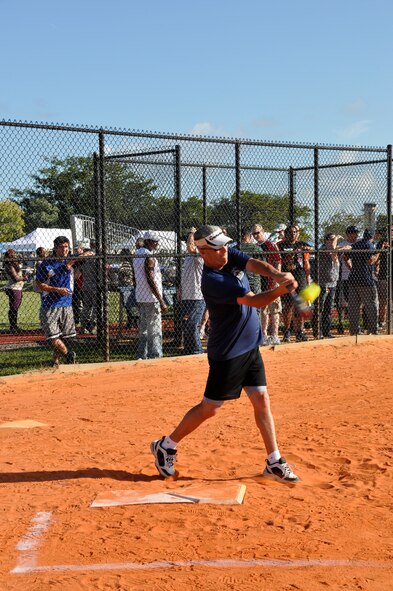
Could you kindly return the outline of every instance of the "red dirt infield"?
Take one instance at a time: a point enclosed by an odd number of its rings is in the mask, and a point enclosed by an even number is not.
[[[198,356],[68,367],[0,379],[0,427],[11,421],[37,421],[39,426],[1,428],[1,543],[0,590],[61,591],[119,590],[180,591],[190,590],[315,591],[338,590],[391,591],[393,576],[393,368],[393,337],[359,337],[356,345],[354,337],[262,349],[281,451],[302,479],[300,484],[288,486],[261,478],[265,455],[247,397],[225,404],[216,417],[207,422],[178,446],[179,480],[166,483],[157,475],[149,446],[151,440],[170,432],[189,407],[201,399],[208,370],[206,355]],[[225,482],[242,483],[248,488],[242,505],[157,504],[90,508],[90,503],[102,492],[125,489],[147,493],[158,490]]]

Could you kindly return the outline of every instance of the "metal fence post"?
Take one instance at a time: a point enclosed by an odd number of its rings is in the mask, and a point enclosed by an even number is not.
[[[391,144],[387,146],[387,220],[388,242],[388,254],[387,289],[387,334],[392,334],[392,280],[393,282],[392,273],[392,146]]]
[[[295,222],[295,211],[296,189],[296,172],[293,167],[289,167],[289,208],[288,215],[289,225],[293,225]]]
[[[207,225],[207,174],[206,176],[207,171],[206,166],[202,166],[202,188],[203,210],[203,225]]]
[[[173,300],[174,332],[176,346],[181,346],[182,338],[181,313],[181,306],[178,301],[177,294],[180,288],[181,280],[181,270],[182,266],[181,249],[182,242],[181,238],[182,226],[181,203],[181,149],[180,145],[175,145],[175,211],[176,245],[176,294]]]
[[[317,146],[314,149],[314,227],[315,271],[315,278],[316,283],[319,283],[319,151]],[[321,326],[320,325],[321,320],[320,315],[321,315],[320,304],[320,298],[318,298],[316,302],[314,313],[314,332],[319,339]]]
[[[102,130],[99,133],[99,182],[101,235],[101,244],[102,250],[101,269],[102,291],[102,330],[101,343],[103,356],[105,361],[109,361],[110,356],[109,345],[108,303],[108,282],[107,267],[108,263],[107,250],[107,235],[106,228],[107,224],[105,184],[105,172],[104,168],[105,150],[105,136]]]
[[[241,179],[240,156],[240,143],[236,141],[235,146],[235,183],[236,213],[236,241],[239,246],[241,242],[241,206],[240,202],[241,198]]]
[[[94,203],[95,219],[94,232],[96,244],[96,255],[99,257],[96,259],[97,279],[97,292],[96,296],[97,300],[97,338],[98,342],[102,342],[103,338],[103,316],[102,312],[103,308],[103,297],[102,274],[102,238],[101,215],[101,195],[100,176],[99,155],[96,151],[93,156],[94,176]]]

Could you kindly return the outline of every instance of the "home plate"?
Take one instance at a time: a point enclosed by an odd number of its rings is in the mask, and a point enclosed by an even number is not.
[[[147,494],[139,491],[129,490],[110,491],[99,494],[90,506],[93,507],[100,507],[143,504],[170,503],[217,504],[242,504],[246,489],[245,484],[227,483],[215,483],[206,485],[195,485],[174,489],[159,490]]]
[[[22,420],[7,422],[0,424],[0,428],[27,428],[42,427],[46,427],[47,425],[34,420],[26,419],[28,420]]]

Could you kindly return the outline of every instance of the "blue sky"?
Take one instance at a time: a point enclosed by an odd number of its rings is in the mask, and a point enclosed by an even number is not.
[[[393,2],[389,0],[245,0],[151,1],[117,0],[0,0],[2,31],[0,38],[0,118],[21,120],[223,136],[269,140],[383,146],[393,142],[392,76],[393,64],[392,54]]]

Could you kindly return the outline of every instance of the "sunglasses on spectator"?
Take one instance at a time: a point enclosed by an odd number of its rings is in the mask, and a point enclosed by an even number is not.
[[[257,236],[257,235],[261,234],[261,231],[256,231],[258,232],[253,232],[253,236]]]

